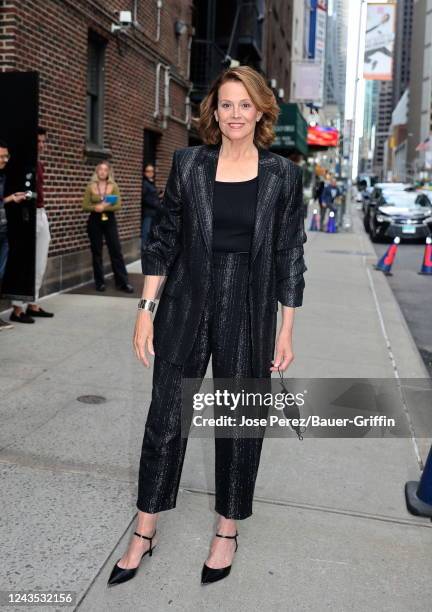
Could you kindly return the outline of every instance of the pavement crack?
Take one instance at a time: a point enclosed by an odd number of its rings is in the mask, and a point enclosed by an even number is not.
[[[432,528],[432,522],[427,519],[423,522],[415,519],[413,520],[374,513],[370,513],[346,509],[294,501],[259,497],[254,495],[254,504],[256,503],[293,508],[317,512],[322,512],[332,514],[341,515],[388,523],[392,523],[417,527]],[[214,493],[205,490],[187,487],[181,487],[181,491],[186,491],[193,494],[208,495],[214,496]]]

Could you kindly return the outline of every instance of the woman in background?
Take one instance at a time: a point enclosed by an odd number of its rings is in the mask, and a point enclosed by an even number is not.
[[[121,197],[119,188],[115,181],[112,167],[108,161],[103,161],[97,165],[92,178],[86,189],[83,202],[83,210],[90,212],[87,225],[87,232],[90,240],[95,283],[97,291],[106,291],[102,254],[104,236],[109,252],[116,288],[127,293],[133,293],[134,289],[129,283],[127,272],[122,254],[115,214],[121,207]]]

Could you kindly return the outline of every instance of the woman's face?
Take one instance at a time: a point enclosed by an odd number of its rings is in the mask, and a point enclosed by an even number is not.
[[[100,181],[101,180],[107,180],[109,175],[109,169],[107,165],[105,164],[100,164],[97,168],[97,175]]]
[[[218,121],[220,130],[225,136],[231,140],[247,140],[253,137],[257,121],[261,118],[263,113],[257,110],[243,84],[237,81],[228,81],[219,88],[218,97],[218,105],[215,113],[215,117]]]
[[[144,176],[149,179],[152,180],[153,180],[155,171],[154,168],[155,167],[151,165],[147,165],[144,171]]]

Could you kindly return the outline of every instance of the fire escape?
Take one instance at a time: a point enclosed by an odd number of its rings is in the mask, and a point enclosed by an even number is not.
[[[197,106],[206,94],[212,81],[223,69],[228,68],[233,60],[242,65],[247,64],[262,73],[262,32],[264,17],[264,0],[256,0],[252,2],[221,0],[199,0],[195,2],[196,13],[200,15],[200,20],[196,28],[196,37],[192,42],[191,65],[191,79],[193,83],[191,94],[191,103]]]

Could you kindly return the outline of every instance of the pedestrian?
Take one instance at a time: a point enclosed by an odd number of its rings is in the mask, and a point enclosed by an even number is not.
[[[133,293],[134,289],[130,284],[122,253],[115,214],[121,207],[121,196],[119,188],[114,179],[113,169],[109,161],[103,161],[97,165],[91,180],[86,189],[83,202],[83,210],[90,213],[87,222],[87,230],[91,247],[93,268],[96,290],[102,292],[106,290],[103,262],[103,239],[105,239],[111,262],[116,288],[127,293]]]
[[[149,368],[149,354],[154,355],[153,386],[142,446],[138,484],[138,520],[128,550],[112,569],[108,584],[117,584],[133,578],[143,557],[154,549],[158,513],[175,507],[187,440],[181,433],[182,378],[204,378],[211,354],[213,377],[240,381],[249,378],[270,380],[271,372],[284,371],[293,360],[292,335],[295,308],[302,305],[305,266],[302,246],[306,239],[303,211],[302,170],[294,162],[267,150],[273,139],[278,113],[277,101],[262,75],[248,65],[225,70],[217,77],[200,106],[199,128],[204,144],[175,150],[163,202],[167,212],[152,232],[142,256],[144,285],[135,327],[134,346],[138,358]],[[215,582],[228,575],[237,545],[237,522],[250,516],[263,438],[215,438],[215,510],[218,515],[217,531],[201,573],[201,583]],[[163,281],[164,287],[153,325],[152,312]],[[278,299],[282,305],[282,322],[276,340]]]
[[[337,185],[336,178],[331,176],[329,183],[326,184],[323,190],[321,195],[320,218],[320,226],[321,231],[325,231],[325,219],[327,211],[336,213],[335,199],[341,195],[340,190]]]
[[[2,282],[7,262],[9,248],[8,243],[6,210],[5,205],[14,203],[18,204],[26,200],[25,192],[18,192],[5,197],[6,177],[5,170],[10,157],[8,145],[4,140],[0,140],[0,288]],[[6,321],[0,318],[0,330],[12,329],[13,325]]]
[[[162,208],[158,192],[154,183],[155,177],[155,169],[153,164],[145,164],[142,186],[141,207],[141,218],[142,224],[141,239],[142,249],[143,249],[148,239],[152,224],[159,221]]]
[[[44,202],[44,184],[45,168],[41,158],[45,152],[47,135],[47,130],[43,127],[39,127],[37,132],[38,146],[38,157],[36,169],[36,241],[35,264],[35,297],[33,302],[28,303],[25,311],[26,304],[20,300],[12,300],[13,310],[10,317],[11,321],[23,323],[34,323],[34,317],[52,318],[54,314],[45,310],[37,304],[47,265],[49,248],[51,238],[48,218],[46,212]]]
[[[315,184],[314,190],[313,193],[313,197],[314,201],[318,201],[320,204],[320,201],[325,184],[323,180],[318,180]]]
[[[318,203],[320,210],[320,220],[322,216],[322,203],[321,199],[325,184],[323,180],[322,179],[315,181],[315,184],[313,192],[313,198],[314,202],[318,202]]]

